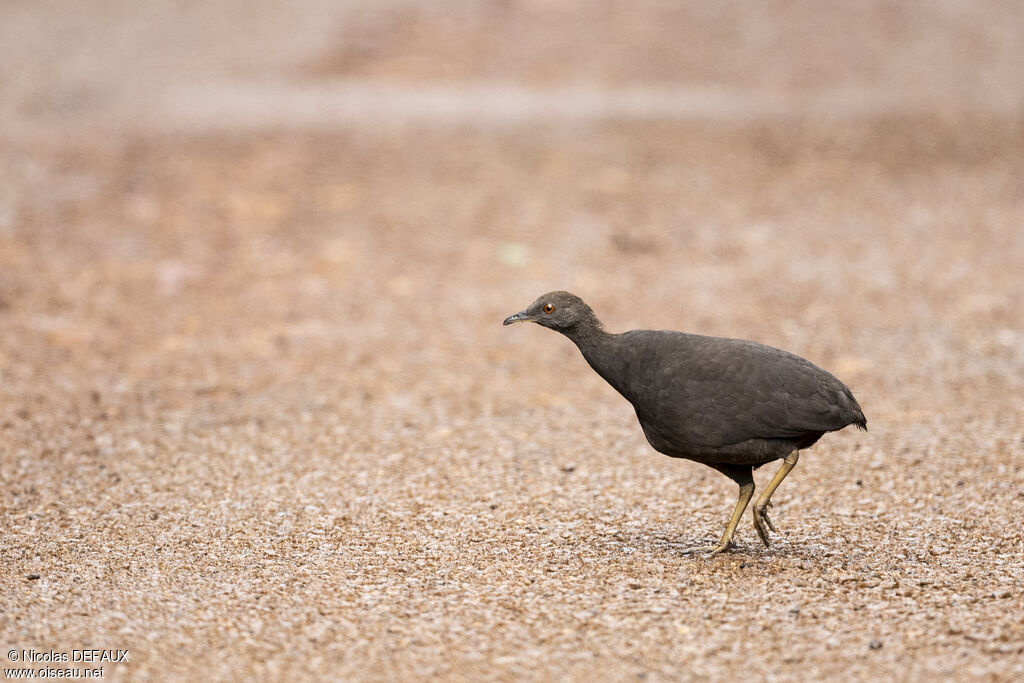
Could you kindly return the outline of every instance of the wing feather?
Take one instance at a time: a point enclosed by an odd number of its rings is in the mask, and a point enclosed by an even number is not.
[[[830,373],[793,354],[749,341],[708,337],[676,332],[636,331],[619,335],[614,351],[618,368],[594,368],[632,403],[646,432],[681,449],[724,446],[754,439],[797,439],[863,422],[863,415],[848,389]]]

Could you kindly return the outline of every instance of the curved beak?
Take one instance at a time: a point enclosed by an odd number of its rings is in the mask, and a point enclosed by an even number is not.
[[[518,313],[511,315],[504,320],[503,325],[508,325],[513,323],[522,322],[534,321],[536,319],[534,317],[526,313],[526,310]]]

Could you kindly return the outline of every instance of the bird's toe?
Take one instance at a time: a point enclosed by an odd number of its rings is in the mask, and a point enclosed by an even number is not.
[[[770,519],[764,506],[754,506],[753,513],[754,526],[759,536],[766,547],[770,545],[768,530],[775,532],[777,531]]]
[[[703,546],[686,550],[682,552],[687,555],[703,555],[707,558],[711,558],[734,547],[734,544],[731,539],[723,540],[716,545]]]
[[[733,545],[731,541],[719,543],[717,546],[702,549],[708,553],[704,556],[708,559],[712,558],[725,551],[730,549]]]

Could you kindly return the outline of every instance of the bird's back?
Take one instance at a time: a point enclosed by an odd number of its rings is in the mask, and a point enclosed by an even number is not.
[[[651,446],[663,453],[710,463],[742,463],[759,464],[783,457],[794,449],[810,446],[825,432],[837,430],[851,424],[866,426],[864,415],[849,389],[830,373],[791,353],[745,340],[719,338],[676,332],[643,330],[608,336],[601,345],[583,352],[591,366],[632,404]]]

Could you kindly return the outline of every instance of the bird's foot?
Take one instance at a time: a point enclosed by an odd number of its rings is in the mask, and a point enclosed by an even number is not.
[[[731,539],[723,539],[716,545],[698,547],[684,551],[684,554],[693,555],[699,554],[703,555],[707,558],[711,558],[734,547],[732,540]]]
[[[705,548],[706,554],[706,559],[710,559],[723,552],[732,548],[733,544],[731,540],[724,540],[716,546],[708,548]]]
[[[769,528],[773,533],[778,531],[772,522],[767,512],[767,508],[771,506],[770,500],[764,504],[755,504],[752,510],[755,528],[760,538],[767,548],[770,544],[768,532]]]

